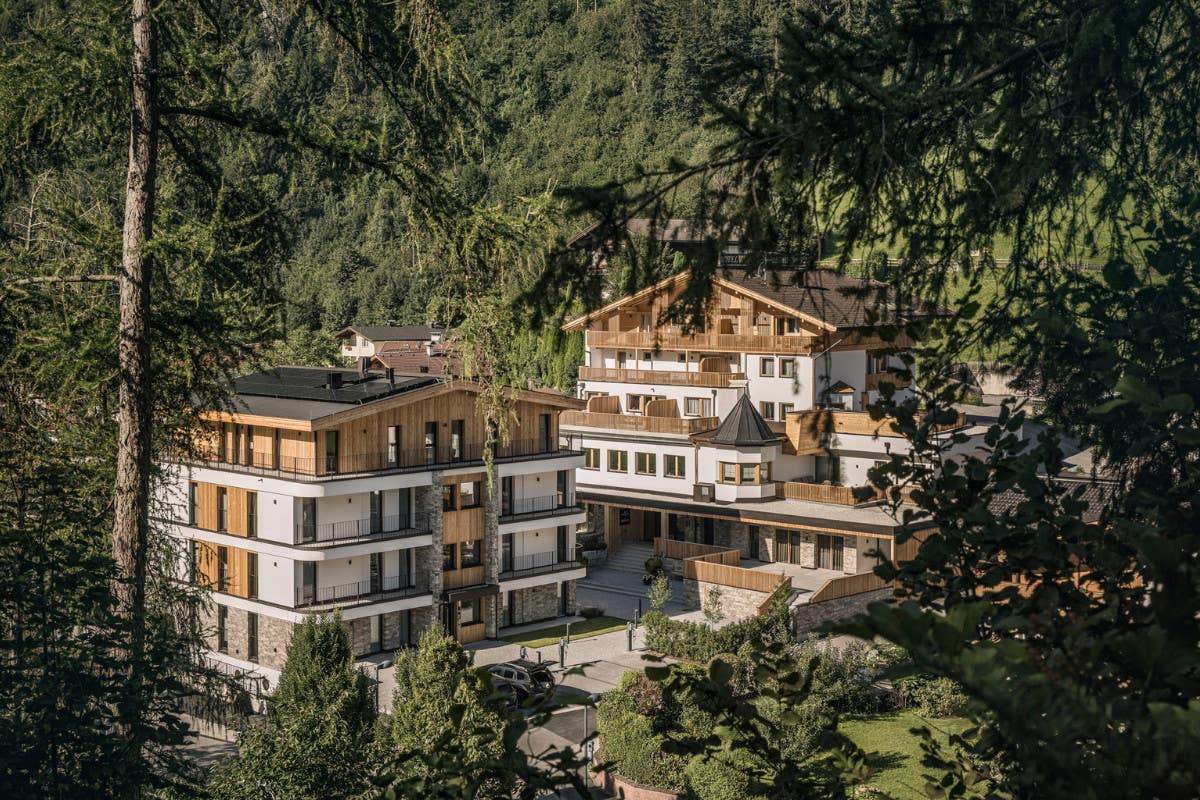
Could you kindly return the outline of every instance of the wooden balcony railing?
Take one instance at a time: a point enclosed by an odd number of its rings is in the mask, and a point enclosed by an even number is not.
[[[889,587],[894,584],[885,581],[872,573],[862,573],[834,578],[827,581],[807,598],[810,604],[847,597]]]
[[[583,366],[579,368],[579,380],[671,386],[688,386],[704,388],[728,388],[732,381],[742,381],[747,378],[743,372],[709,372],[627,369]]]
[[[865,387],[867,391],[878,391],[881,382],[887,382],[893,384],[897,390],[910,387],[910,381],[906,380],[902,380],[895,375],[889,372],[883,372],[881,373],[867,373],[865,381]]]
[[[569,426],[640,432],[689,435],[714,429],[719,426],[720,420],[716,417],[652,417],[579,411],[565,411],[560,414],[559,424],[564,427]]]
[[[477,566],[465,567],[455,570],[448,570],[443,573],[443,589],[454,589],[483,584],[485,577],[484,568],[481,564]]]
[[[865,411],[813,410],[788,414],[786,422],[786,435],[798,454],[814,453],[824,448],[826,434],[863,435],[876,437],[901,438],[902,434],[894,427],[894,419],[887,417],[880,420],[872,419],[870,413]],[[954,421],[937,427],[938,432],[954,429],[966,425],[966,415],[960,411]]]
[[[779,495],[787,499],[791,499],[851,506],[871,501],[877,498],[877,494],[872,494],[871,499],[857,500],[854,495],[855,487],[830,485],[798,481],[779,482]]]
[[[809,354],[813,352],[816,337],[801,335],[722,334],[712,333],[699,333],[686,335],[667,331],[602,331],[588,330],[586,336],[586,344],[590,347],[624,347],[635,349],[685,350],[689,351]]]

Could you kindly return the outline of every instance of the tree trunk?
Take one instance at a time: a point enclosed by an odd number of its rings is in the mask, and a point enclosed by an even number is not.
[[[149,476],[151,465],[151,406],[149,331],[151,266],[146,244],[153,231],[157,145],[157,68],[156,37],[149,0],[132,0],[132,88],[129,151],[119,295],[118,354],[119,373],[118,444],[114,497],[113,557],[115,562],[118,614],[128,626],[127,652],[120,654],[126,659],[130,677],[129,698],[135,702],[140,695],[145,628],[145,590],[149,505]],[[122,726],[128,731],[137,721],[135,708]]]

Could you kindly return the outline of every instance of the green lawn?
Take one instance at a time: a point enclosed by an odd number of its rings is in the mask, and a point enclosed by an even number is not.
[[[927,720],[914,712],[904,711],[893,714],[842,717],[838,729],[866,753],[873,773],[867,784],[899,800],[921,800],[926,797],[923,789],[925,782],[922,775],[920,740],[908,731],[913,727],[927,726],[944,741],[952,733],[958,733],[970,727],[970,721],[960,718],[937,719]]]
[[[571,641],[625,629],[626,620],[605,616],[599,616],[570,624]],[[528,647],[542,647],[556,643],[567,633],[567,626],[563,624],[505,636],[501,640]]]

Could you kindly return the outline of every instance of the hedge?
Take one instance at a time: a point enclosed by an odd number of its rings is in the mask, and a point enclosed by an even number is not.
[[[776,601],[767,613],[714,630],[701,623],[674,620],[660,613],[652,612],[642,617],[646,627],[646,647],[671,657],[707,662],[720,653],[736,653],[748,642],[787,642],[791,640],[789,625],[789,613],[782,594],[776,591]]]

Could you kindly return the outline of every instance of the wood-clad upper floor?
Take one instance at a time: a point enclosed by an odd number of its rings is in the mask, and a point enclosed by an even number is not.
[[[471,382],[427,380],[412,389],[358,403],[337,404],[318,399],[236,396],[234,406],[247,405],[245,410],[206,412],[206,424],[197,432],[191,456],[208,463],[313,477],[323,477],[393,469],[419,469],[437,465],[482,462],[489,437],[495,442],[493,453],[498,460],[527,458],[569,451],[569,444],[560,440],[557,417],[560,410],[581,407],[582,401],[552,392],[516,391],[504,420],[489,420],[479,401],[479,387]]]

